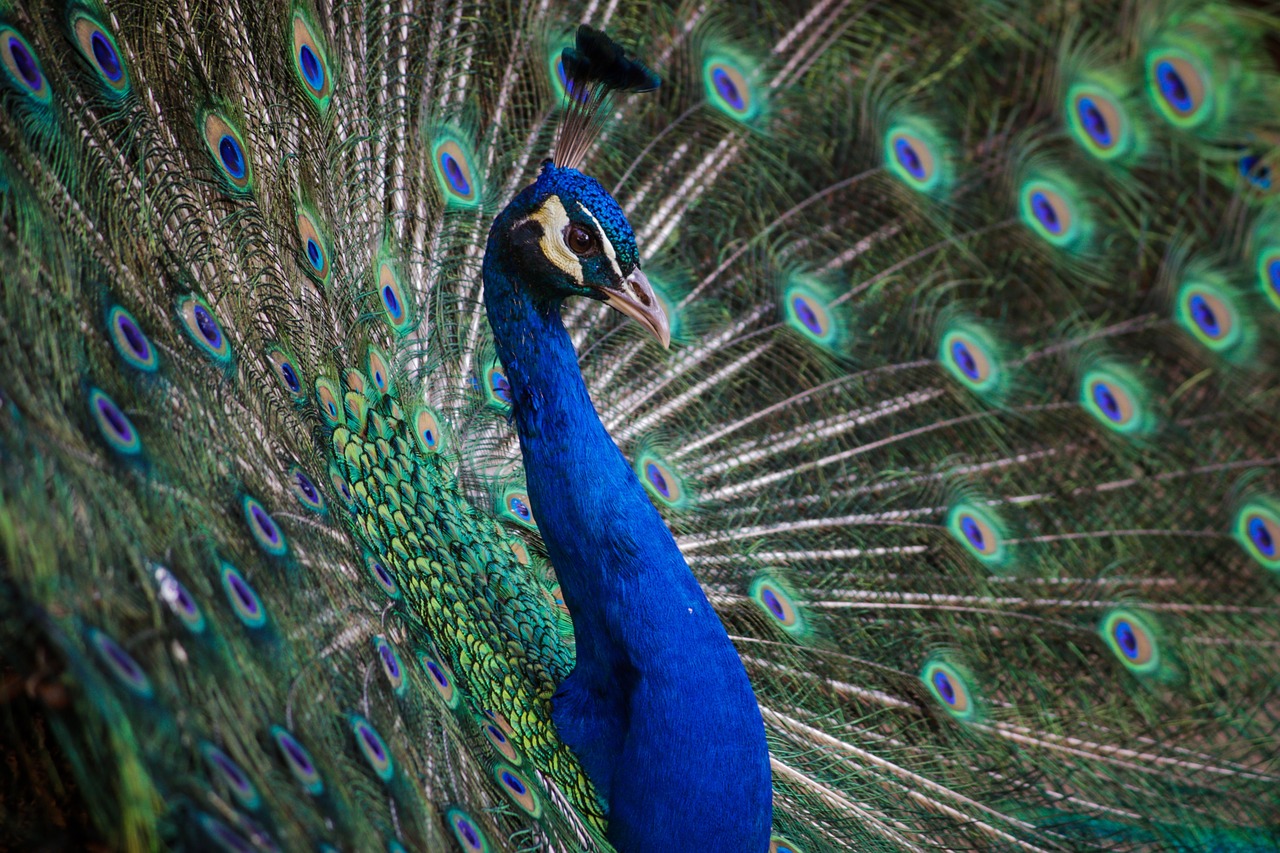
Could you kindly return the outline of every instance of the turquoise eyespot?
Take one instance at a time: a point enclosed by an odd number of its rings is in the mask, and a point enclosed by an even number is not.
[[[373,644],[378,660],[392,690],[398,696],[404,695],[406,687],[405,674],[398,655],[394,647],[384,636],[374,636]]]
[[[536,524],[533,517],[530,501],[527,493],[521,489],[509,489],[502,494],[498,509],[500,514],[504,517],[530,529],[536,529]]]
[[[117,682],[138,697],[147,698],[153,694],[153,688],[144,670],[122,646],[106,634],[98,629],[90,628],[87,632],[87,640],[107,670]]]
[[[96,73],[108,93],[116,97],[127,93],[130,87],[129,76],[117,43],[113,35],[96,19],[81,11],[72,17],[72,29],[77,47]]]
[[[288,477],[291,489],[299,502],[306,508],[319,513],[325,512],[326,504],[323,497],[319,492],[311,478],[298,467],[294,466],[289,472]]]
[[[493,771],[493,775],[499,786],[518,807],[535,819],[541,816],[542,810],[540,798],[528,779],[511,766],[503,762],[498,762]]]
[[[238,803],[247,810],[254,811],[262,804],[259,793],[245,772],[228,756],[214,745],[206,743],[201,746],[201,752],[212,773],[227,785]]]
[[[252,170],[244,142],[239,132],[222,116],[216,113],[207,113],[203,121],[203,137],[214,164],[223,178],[227,189],[234,194],[244,194],[252,190]]]
[[[88,397],[89,409],[102,437],[113,451],[123,456],[136,456],[141,452],[142,446],[140,436],[130,420],[106,392],[91,387]]]
[[[971,501],[961,501],[953,506],[947,516],[947,527],[953,537],[973,556],[990,569],[1007,568],[1013,557],[1006,543],[1007,538],[1000,517],[993,508],[979,505]]]
[[[445,664],[435,657],[424,652],[419,652],[418,657],[420,663],[427,675],[428,680],[437,694],[447,707],[455,710],[459,707],[462,697],[456,686],[452,673]]]
[[[820,282],[804,274],[795,274],[789,278],[782,294],[782,314],[786,324],[804,339],[824,349],[837,351],[847,337],[846,325],[832,304],[832,293]]]
[[[682,478],[661,458],[652,452],[643,452],[637,457],[633,467],[638,477],[648,493],[662,504],[674,508],[682,508],[688,505],[690,496],[684,486]]]
[[[324,792],[324,783],[309,753],[293,735],[280,726],[271,726],[271,734],[286,765],[296,780],[306,792],[314,796]]]
[[[1162,666],[1159,644],[1154,630],[1144,617],[1133,611],[1120,609],[1112,611],[1105,616],[1099,628],[1099,633],[1118,660],[1127,668],[1136,674],[1145,675],[1156,673]]]
[[[340,401],[338,387],[332,380],[325,377],[319,377],[315,383],[315,397],[322,416],[326,423],[332,427],[339,425],[343,418],[343,403]]]
[[[938,360],[948,373],[966,387],[980,396],[989,398],[995,396],[1004,386],[1005,375],[996,345],[984,331],[976,327],[956,324],[944,332],[939,345]]]
[[[1231,361],[1247,359],[1253,349],[1254,329],[1251,320],[1241,308],[1240,298],[1234,290],[1210,276],[1189,280],[1182,285],[1177,294],[1174,313],[1176,321],[1203,346]]]
[[[768,573],[762,573],[753,580],[748,589],[748,595],[761,611],[779,628],[792,637],[803,638],[809,634],[810,630],[803,613],[788,590],[777,580]]]
[[[266,553],[272,556],[280,556],[287,552],[288,546],[284,535],[275,521],[256,498],[246,495],[242,500],[242,508],[246,524],[258,546]]]
[[[1132,152],[1136,143],[1133,127],[1129,119],[1127,110],[1122,100],[1112,92],[1101,86],[1089,84],[1077,84],[1068,91],[1066,109],[1068,127],[1076,141],[1091,155],[1104,160],[1115,160]]]
[[[495,362],[485,371],[485,378],[484,389],[490,405],[494,408],[503,411],[508,411],[512,403],[512,390],[509,382],[499,362]]]
[[[1213,112],[1213,91],[1208,71],[1199,58],[1177,47],[1163,47],[1149,53],[1145,62],[1149,93],[1159,112],[1171,123],[1180,128],[1193,128],[1205,122]]]
[[[749,66],[738,58],[727,54],[719,54],[708,57],[703,66],[703,81],[708,103],[724,114],[737,121],[748,122],[760,113],[759,92],[750,78]]]
[[[768,853],[807,853],[804,849],[800,847],[783,836],[775,835],[771,837]]]
[[[1081,383],[1081,404],[1101,424],[1111,430],[1125,435],[1138,435],[1150,432],[1154,428],[1155,420],[1146,401],[1143,387],[1129,371],[1116,365],[1092,369],[1086,372]]]
[[[1084,238],[1086,230],[1082,209],[1073,187],[1061,180],[1044,178],[1029,180],[1023,186],[1020,193],[1020,217],[1041,238],[1055,247],[1070,248],[1077,246]]]
[[[230,363],[232,354],[230,341],[209,306],[197,296],[185,296],[178,301],[178,309],[183,328],[190,340],[201,350],[215,362],[224,366]]]
[[[260,628],[267,623],[267,615],[265,609],[255,590],[235,567],[223,561],[220,567],[220,580],[224,593],[236,616],[247,628]]]
[[[509,762],[518,767],[522,762],[519,754],[506,731],[500,726],[485,717],[478,717],[477,722],[485,736],[493,748]]]
[[[197,634],[204,630],[205,620],[201,609],[189,592],[168,569],[162,566],[153,566],[153,573],[158,589],[159,597],[188,630]]]
[[[350,718],[352,730],[358,749],[370,767],[381,780],[386,781],[390,780],[394,774],[394,763],[385,743],[381,737],[368,721],[361,717],[354,715]]]
[[[446,811],[445,818],[455,838],[465,853],[489,853],[492,849],[486,836],[469,814],[458,808],[452,808]]]
[[[301,378],[296,363],[290,354],[277,347],[273,347],[266,352],[267,359],[285,391],[294,398],[300,400],[304,397]]]
[[[955,664],[940,658],[931,658],[921,670],[920,678],[930,693],[949,714],[959,720],[967,722],[976,719],[978,715],[978,708],[970,689],[968,676]]]
[[[1280,510],[1270,499],[1256,498],[1246,503],[1236,514],[1233,529],[1234,537],[1244,550],[1258,563],[1269,570],[1280,572]]]
[[[944,192],[952,184],[952,158],[942,135],[935,128],[932,123],[920,118],[909,118],[893,124],[886,133],[883,140],[885,165],[892,174],[909,187],[919,192],[934,195]]]
[[[0,61],[11,84],[40,103],[48,103],[51,99],[51,91],[48,80],[32,47],[20,33],[12,27],[4,26],[0,28]]]
[[[378,393],[385,395],[393,395],[393,385],[390,366],[386,355],[377,346],[371,346],[367,354],[368,366],[368,373]]]
[[[155,372],[159,362],[157,350],[141,329],[133,315],[117,304],[108,311],[107,325],[111,342],[117,353],[130,367],[145,372]]]
[[[435,453],[443,451],[445,444],[445,439],[439,416],[431,409],[424,407],[417,410],[414,416],[415,430],[415,436],[421,450],[426,453]]]
[[[396,266],[387,260],[382,260],[378,266],[378,292],[385,320],[394,332],[400,335],[406,334],[414,328],[413,313],[404,292]]]
[[[296,221],[302,257],[301,267],[309,275],[322,285],[327,285],[331,277],[329,243],[321,234],[315,219],[311,214],[303,210],[298,210]]]
[[[332,93],[331,81],[325,52],[306,18],[301,13],[296,13],[293,18],[293,65],[299,81],[308,98],[319,111],[323,112],[327,109]]]
[[[479,204],[480,197],[471,158],[461,141],[451,136],[444,136],[436,142],[432,149],[433,165],[437,180],[445,196],[448,205],[463,207],[473,207]]]
[[[393,600],[399,600],[401,593],[393,574],[381,561],[371,555],[366,555],[365,561],[370,574],[379,587]]]

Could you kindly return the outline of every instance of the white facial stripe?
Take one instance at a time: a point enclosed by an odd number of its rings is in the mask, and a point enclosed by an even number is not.
[[[567,246],[564,239],[564,232],[570,222],[567,212],[557,195],[550,195],[547,199],[529,218],[537,221],[542,225],[543,231],[540,243],[544,255],[579,284],[583,283],[584,277],[580,260]]]
[[[579,203],[580,209],[589,217],[594,224],[602,244],[604,253],[610,261],[614,271],[619,279],[623,278],[617,259],[615,249],[599,222],[590,211]]]

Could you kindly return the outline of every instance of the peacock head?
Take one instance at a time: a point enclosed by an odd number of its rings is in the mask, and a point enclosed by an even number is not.
[[[556,302],[577,295],[601,301],[637,321],[666,347],[670,342],[669,320],[641,268],[635,236],[620,206],[598,181],[572,168],[560,167],[548,159],[535,183],[521,192],[495,224],[495,235],[501,251],[521,271],[520,284],[535,301]]]

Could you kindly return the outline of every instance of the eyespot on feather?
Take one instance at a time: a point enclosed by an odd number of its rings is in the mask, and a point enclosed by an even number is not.
[[[331,278],[330,250],[328,241],[321,233],[315,217],[306,210],[299,209],[296,216],[296,222],[302,258],[300,265],[303,271],[322,285],[329,285]]]
[[[390,781],[394,774],[394,762],[385,742],[369,722],[359,715],[352,715],[350,719],[351,728],[359,751],[369,766],[383,782]]]
[[[406,691],[406,683],[405,674],[399,656],[394,647],[385,637],[378,635],[373,638],[373,642],[375,653],[390,687],[396,696],[403,696]],[[366,557],[367,561],[373,559]]]
[[[240,834],[219,819],[204,812],[199,812],[195,819],[209,840],[213,841],[218,848],[228,853],[255,853],[261,848],[252,844]]]
[[[947,527],[954,539],[958,542],[973,556],[990,569],[997,570],[1010,568],[1013,556],[1006,543],[1007,538],[1001,518],[994,508],[980,505],[972,501],[960,501],[950,509],[947,519]]]
[[[503,762],[498,762],[493,771],[493,776],[499,786],[507,795],[513,803],[531,817],[536,819],[540,817],[542,812],[541,800],[528,778],[524,776],[513,767]]]
[[[528,495],[523,489],[509,489],[504,491],[499,501],[498,511],[501,516],[530,529],[537,529],[533,516]]]
[[[883,143],[885,164],[891,174],[915,191],[936,196],[944,194],[950,187],[954,180],[951,154],[943,136],[930,121],[920,118],[907,118],[893,124],[884,135]]]
[[[365,555],[366,565],[372,578],[389,598],[396,601],[401,597],[401,591],[393,574],[382,561],[371,555]]]
[[[187,337],[202,351],[216,363],[225,366],[231,362],[232,353],[230,341],[209,306],[200,297],[189,295],[178,299],[178,313]]]
[[[303,90],[312,104],[322,113],[327,109],[332,93],[332,83],[327,60],[327,53],[316,36],[309,22],[301,12],[295,12],[292,23],[293,66]]]
[[[117,405],[111,397],[99,389],[89,388],[88,401],[90,413],[102,437],[112,451],[123,456],[136,456],[141,453],[142,447],[140,436],[132,422]]]
[[[748,595],[773,624],[792,637],[802,639],[810,635],[810,627],[806,620],[802,611],[786,587],[768,572],[763,572],[754,578],[748,588]]]
[[[452,710],[457,710],[461,702],[461,693],[457,690],[451,670],[436,657],[425,652],[418,652],[418,659],[426,674],[429,681],[436,693],[447,707]]]
[[[11,85],[40,104],[48,104],[51,99],[51,87],[34,50],[22,34],[10,26],[0,26],[0,62]]]
[[[985,330],[968,324],[956,323],[949,326],[941,337],[938,354],[938,360],[949,374],[974,393],[989,399],[998,396],[1005,384],[1005,377],[1001,358],[997,347]]]
[[[321,794],[324,789],[324,783],[309,753],[293,735],[281,726],[275,725],[270,728],[271,735],[287,767],[304,791],[314,796]]]
[[[952,717],[963,722],[972,722],[978,718],[979,710],[970,686],[970,678],[960,667],[940,656],[934,656],[929,659],[922,668],[920,678],[932,696]]]
[[[1067,124],[1072,135],[1085,151],[1097,158],[1112,161],[1124,158],[1136,149],[1136,134],[1125,103],[1117,94],[1100,85],[1081,83],[1069,88],[1066,103]]]
[[[748,123],[761,114],[761,94],[754,80],[755,75],[751,64],[742,57],[723,51],[712,52],[704,61],[702,75],[707,103],[723,114],[739,122]]]
[[[408,334],[414,327],[412,310],[404,292],[396,266],[387,260],[382,260],[378,266],[378,291],[385,320],[392,330],[399,335]]]
[[[481,716],[476,718],[477,724],[495,751],[514,766],[520,766],[522,761],[520,756],[509,736],[502,728],[487,718]]]
[[[114,97],[119,97],[129,93],[130,81],[127,68],[115,37],[102,22],[82,10],[77,10],[71,17],[71,29],[77,47],[104,86],[104,91]]]
[[[201,745],[200,750],[209,768],[216,777],[224,782],[241,807],[250,811],[256,811],[261,804],[260,794],[246,773],[224,752],[212,744],[206,742]]]
[[[1020,214],[1023,221],[1040,237],[1051,245],[1064,249],[1077,247],[1083,241],[1086,230],[1074,188],[1059,180],[1043,179],[1033,179],[1024,184],[1020,193]]]
[[[1256,334],[1252,322],[1240,305],[1240,297],[1231,287],[1211,276],[1191,278],[1180,287],[1175,302],[1175,320],[1201,345],[1230,361],[1243,361],[1251,355]]]
[[[290,487],[298,501],[305,507],[318,513],[324,513],[326,509],[326,504],[323,497],[320,493],[311,477],[295,465],[290,470],[288,476]]]
[[[1268,497],[1257,497],[1246,502],[1236,513],[1233,528],[1234,538],[1250,557],[1270,571],[1280,572],[1280,504]]]
[[[479,190],[470,154],[458,138],[447,134],[436,140],[432,148],[433,165],[437,179],[448,205],[462,207],[476,207],[480,200]]]
[[[118,643],[104,632],[95,628],[88,628],[86,635],[87,640],[110,675],[131,693],[140,698],[150,698],[153,694],[153,688],[147,674],[130,654]]]
[[[465,853],[489,853],[492,849],[486,836],[473,819],[464,810],[455,807],[447,810],[445,817],[447,823],[455,838]]]
[[[490,406],[500,411],[509,411],[512,401],[511,388],[504,371],[499,363],[495,361],[486,369],[485,375],[484,390]]]
[[[1148,90],[1154,103],[1161,115],[1173,125],[1186,129],[1199,127],[1210,118],[1213,112],[1214,91],[1208,69],[1203,60],[1189,51],[1177,46],[1162,46],[1149,51],[1145,62]]]
[[[222,561],[220,568],[220,580],[224,593],[236,616],[245,626],[253,629],[260,628],[266,624],[267,615],[260,598],[254,589],[237,569],[229,563]]]
[[[242,498],[242,509],[246,523],[256,544],[269,556],[281,556],[287,552],[288,546],[283,532],[258,499],[247,495]]]
[[[115,305],[108,311],[107,326],[110,340],[118,355],[132,368],[149,373],[156,371],[159,363],[158,352],[132,315],[121,306]]]
[[[315,383],[315,389],[316,401],[325,422],[331,427],[337,427],[343,420],[343,405],[339,400],[338,389],[336,383],[326,377],[319,377]]]
[[[414,414],[415,434],[419,448],[426,453],[435,453],[442,452],[445,448],[445,436],[441,424],[441,420],[434,410],[426,407],[421,407]]]
[[[293,357],[288,353],[277,347],[272,347],[267,351],[266,356],[269,363],[284,389],[290,396],[297,400],[301,400],[305,397],[299,371]]]
[[[1125,609],[1118,609],[1110,612],[1104,617],[1098,631],[1114,655],[1128,669],[1138,675],[1152,675],[1158,672],[1162,665],[1159,643],[1153,628],[1141,614]]]
[[[241,133],[224,117],[212,111],[203,116],[202,125],[204,141],[215,166],[223,179],[225,187],[235,195],[247,194],[252,189],[253,177],[249,156]]]
[[[394,396],[394,386],[392,381],[390,365],[386,355],[382,350],[375,346],[370,346],[368,353],[368,374],[372,380],[374,386],[380,394]]]
[[[1130,436],[1147,434],[1154,430],[1155,419],[1145,398],[1144,388],[1130,371],[1117,365],[1104,365],[1087,371],[1081,380],[1081,404],[1097,421],[1110,430]]]
[[[663,505],[673,508],[685,508],[689,503],[689,494],[685,487],[682,479],[668,463],[651,450],[641,453],[636,459],[633,469],[648,493]]]
[[[159,597],[188,630],[195,634],[202,633],[206,623],[201,609],[189,592],[168,569],[162,566],[152,566],[152,572],[158,588]]]

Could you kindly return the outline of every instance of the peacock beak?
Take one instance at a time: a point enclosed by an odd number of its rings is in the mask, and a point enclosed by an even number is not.
[[[654,335],[665,348],[670,348],[670,330],[668,318],[644,273],[637,267],[617,288],[600,288],[599,291],[608,305],[635,320]]]

